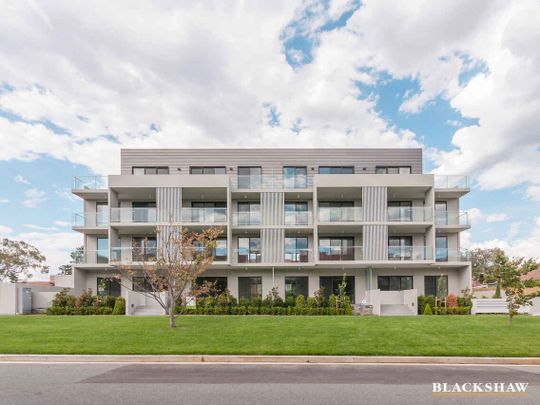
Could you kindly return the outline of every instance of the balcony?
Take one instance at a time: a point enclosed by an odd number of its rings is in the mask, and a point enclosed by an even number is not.
[[[107,189],[107,176],[80,176],[78,177],[74,177],[73,182],[73,190],[98,190]]]
[[[233,213],[232,217],[233,221],[232,222],[234,226],[255,226],[261,224],[261,220],[260,211],[254,212],[239,212]]]
[[[395,222],[399,223],[404,222],[429,222],[433,220],[433,210],[428,207],[387,207],[388,222]]]
[[[182,222],[185,223],[208,224],[223,224],[227,223],[227,208],[181,208],[181,214]]]
[[[156,208],[148,208],[111,208],[110,219],[110,223],[129,224],[156,224]]]
[[[319,207],[318,216],[320,222],[361,222],[363,219],[363,214],[362,207]]]
[[[135,247],[111,247],[111,263],[120,263],[143,262],[155,262],[157,259],[157,248],[155,247],[149,246],[145,248]]]
[[[98,213],[85,213],[83,214],[77,213],[73,215],[72,226],[75,228],[106,228],[109,223],[109,216],[108,212],[100,212]]]
[[[388,260],[393,261],[416,261],[433,260],[433,248],[429,246],[388,246]]]
[[[246,249],[240,248],[234,250],[234,258],[235,264],[248,264],[261,263],[262,259],[261,250],[257,249]]]
[[[470,261],[470,252],[465,249],[458,249],[436,248],[436,262],[466,262]]]
[[[356,261],[363,260],[363,250],[362,246],[341,246],[323,245],[319,245],[319,261]]]
[[[284,216],[284,221],[285,225],[290,226],[308,226],[312,224],[312,211],[285,211]]]
[[[240,190],[272,189],[288,189],[292,190],[307,189],[312,187],[312,177],[306,176],[294,176],[290,177],[286,176],[266,175],[238,175],[231,177],[231,185],[233,189]]]
[[[109,264],[108,255],[108,250],[87,250],[82,252],[78,252],[74,259],[75,264]]]
[[[469,180],[467,176],[460,175],[448,176],[434,175],[434,185],[436,193],[436,197],[458,198],[468,193],[470,185],[469,184]]]
[[[287,263],[305,263],[309,262],[309,254],[311,250],[312,249],[293,249],[295,248],[288,249],[286,248],[284,252],[284,262]]]
[[[470,224],[468,212],[460,211],[461,212],[453,211],[455,212],[447,211],[437,211],[435,219],[435,224],[439,226],[462,226],[466,227],[470,226]]]

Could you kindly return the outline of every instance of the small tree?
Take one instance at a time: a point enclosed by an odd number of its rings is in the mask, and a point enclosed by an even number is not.
[[[15,241],[5,238],[1,240],[0,249],[0,283],[5,281],[16,282],[23,277],[32,278],[31,271],[38,271],[42,273],[47,273],[49,269],[45,264],[46,259],[37,248],[23,241]]]
[[[186,295],[196,278],[203,273],[213,261],[213,254],[216,244],[216,239],[223,232],[217,228],[208,228],[198,233],[189,231],[179,226],[173,225],[164,232],[159,229],[156,232],[159,242],[154,262],[143,261],[141,269],[135,269],[130,265],[116,264],[119,273],[133,283],[133,278],[142,276],[145,287],[141,293],[155,299],[169,316],[169,325],[172,329],[176,326],[175,307],[178,302],[183,310],[186,305]],[[146,260],[146,255],[140,254],[142,252],[133,252],[141,258]]]
[[[424,308],[423,315],[433,315],[433,313],[430,305],[428,304],[430,303],[426,303]]]
[[[501,297],[501,283],[500,278],[497,282],[496,289],[495,293],[492,298],[496,299],[500,299]]]
[[[67,275],[71,275],[73,271],[73,264],[81,262],[82,259],[84,254],[84,246],[80,246],[74,249],[70,254],[70,259],[71,259],[68,264],[64,264],[60,266],[59,265],[58,271],[59,269],[59,274]]]
[[[499,278],[498,270],[495,264],[495,259],[498,254],[505,253],[499,248],[482,249],[478,248],[470,251],[472,266],[472,275],[474,279],[480,282],[493,282],[498,280]]]
[[[498,269],[501,281],[501,286],[505,292],[509,318],[509,323],[512,324],[513,316],[517,314],[519,307],[525,305],[531,305],[534,297],[540,296],[538,291],[528,294],[525,293],[525,287],[524,283],[521,279],[522,276],[535,269],[539,265],[532,259],[525,260],[523,257],[510,259],[501,251],[496,254],[495,259],[495,265]]]

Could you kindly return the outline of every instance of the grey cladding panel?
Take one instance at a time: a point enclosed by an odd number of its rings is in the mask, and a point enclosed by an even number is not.
[[[274,228],[269,229],[261,229],[261,239],[262,261],[263,263],[282,262],[284,257],[284,237],[285,233],[284,229]]]
[[[182,193],[182,188],[176,188],[168,187],[166,188],[156,188],[156,195],[157,222],[160,223],[166,222],[179,223],[181,219]]]
[[[375,260],[373,261],[387,260],[388,228],[386,225],[365,225],[363,228],[363,248],[364,260]]]
[[[387,216],[387,187],[362,187],[362,201],[364,222],[386,222]]]
[[[284,192],[261,192],[261,215],[262,225],[282,225],[284,222]]]

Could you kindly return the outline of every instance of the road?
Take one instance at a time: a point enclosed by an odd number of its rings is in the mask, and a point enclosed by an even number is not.
[[[476,366],[402,365],[382,364],[378,365],[254,364],[67,364],[44,363],[38,364],[0,363],[0,404],[112,404],[116,405],[129,404],[274,404],[407,404],[456,403],[479,404],[540,404],[540,366]],[[525,396],[433,396],[432,382],[462,383],[471,382],[524,382],[529,383]]]

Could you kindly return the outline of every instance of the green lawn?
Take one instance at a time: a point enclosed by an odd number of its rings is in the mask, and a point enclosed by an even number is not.
[[[0,316],[0,353],[95,354],[238,354],[365,355],[536,356],[540,356],[540,317],[517,316],[510,327],[505,316],[420,316],[416,317],[300,316],[188,316],[178,318],[178,327],[174,330],[168,329],[166,317],[82,316]]]

